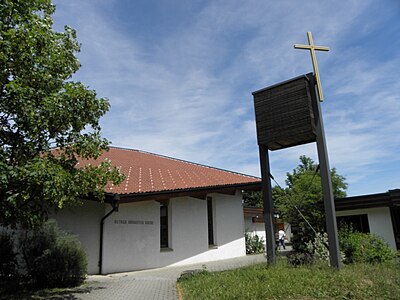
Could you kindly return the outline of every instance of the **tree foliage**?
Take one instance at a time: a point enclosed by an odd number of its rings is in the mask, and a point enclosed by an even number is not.
[[[243,194],[243,206],[253,207],[257,207],[261,208],[263,207],[263,203],[262,192],[258,191],[244,191]]]
[[[300,156],[300,163],[292,172],[286,174],[286,187],[275,186],[272,191],[272,197],[274,201],[274,207],[281,218],[292,225],[292,231],[294,234],[292,241],[295,249],[300,251],[305,250],[305,243],[310,241],[315,235],[314,231],[319,232],[325,231],[325,222],[323,201],[323,197],[320,174],[318,166],[311,158],[304,156]],[[334,198],[341,198],[346,197],[347,184],[344,177],[338,174],[335,168],[331,168],[331,178]],[[244,206],[263,207],[262,192],[244,192],[243,201]]]
[[[274,187],[272,191],[273,197],[274,199],[281,198],[285,195],[282,191],[287,191],[295,188],[297,192],[313,187],[309,192],[313,193],[317,192],[318,195],[313,195],[314,199],[322,200],[322,192],[320,176],[319,172],[313,176],[318,166],[312,159],[305,156],[300,156],[300,160],[301,164],[291,173],[286,174],[287,178],[285,181],[287,188],[282,188],[278,186]],[[335,168],[331,168],[331,173],[334,196],[336,198],[341,198],[346,197],[347,184],[344,177],[338,174]],[[243,202],[244,206],[257,207],[263,207],[262,191],[245,191],[243,194]]]
[[[15,225],[19,223],[25,226],[34,226],[43,222],[50,208],[58,208],[79,203],[79,199],[90,195],[101,198],[106,184],[109,180],[116,184],[122,181],[120,173],[107,162],[95,167],[90,165],[76,169],[78,159],[96,159],[108,147],[108,141],[100,136],[99,118],[109,110],[109,101],[104,98],[97,98],[96,93],[80,82],[72,81],[71,76],[81,67],[76,55],[80,49],[75,30],[66,26],[63,32],[55,32],[52,28],[52,15],[56,8],[49,0],[2,0],[0,4],[0,223],[4,225]]]
[[[286,188],[276,187],[273,190],[273,195],[275,206],[283,219],[291,224],[297,232],[297,237],[299,240],[299,244],[303,245],[313,237],[314,231],[310,228],[310,224],[316,232],[323,232],[325,228],[325,221],[323,201],[323,197],[320,174],[318,166],[311,158],[304,156],[300,156],[300,164],[294,169],[292,173],[287,173]],[[341,198],[346,197],[347,184],[344,177],[338,174],[335,168],[332,168],[330,172],[331,174],[332,185],[334,198]],[[294,243],[297,241],[294,238]]]

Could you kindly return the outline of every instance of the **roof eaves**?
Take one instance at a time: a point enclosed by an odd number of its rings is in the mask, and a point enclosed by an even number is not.
[[[188,196],[203,197],[200,195],[204,195],[212,193],[224,193],[233,194],[237,190],[252,189],[256,190],[261,188],[261,182],[250,182],[246,183],[240,183],[215,186],[199,187],[183,189],[169,190],[139,193],[120,194],[121,203],[128,202],[145,201],[149,200],[166,199],[178,197]]]
[[[356,196],[345,198],[335,199],[335,204],[336,210],[340,211],[345,210],[351,210],[368,208],[385,207],[389,207],[395,205],[400,205],[400,197],[397,197],[396,190],[384,193]]]

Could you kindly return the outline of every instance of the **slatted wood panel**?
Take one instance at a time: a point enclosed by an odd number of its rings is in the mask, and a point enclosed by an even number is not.
[[[253,93],[255,108],[258,144],[267,146],[269,150],[276,150],[307,143],[314,142],[316,138],[314,115],[312,106],[313,102],[310,90],[310,83],[307,77],[304,75],[258,91]]]

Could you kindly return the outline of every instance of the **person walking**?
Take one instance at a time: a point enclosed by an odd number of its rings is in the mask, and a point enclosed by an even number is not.
[[[285,251],[286,248],[285,245],[285,239],[286,235],[284,231],[284,229],[283,231],[282,229],[278,231],[278,248],[280,251],[281,245]]]

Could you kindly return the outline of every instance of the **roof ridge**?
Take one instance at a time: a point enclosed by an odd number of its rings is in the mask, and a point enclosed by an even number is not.
[[[188,164],[207,168],[220,171],[238,175],[255,179],[261,179],[258,177],[238,172],[210,166],[194,162],[192,162],[182,159],[172,157],[160,154],[150,152],[142,150],[134,149],[123,147],[113,146],[109,146],[109,148],[113,148],[122,150],[135,151],[141,153],[157,156],[163,158],[172,160]]]

